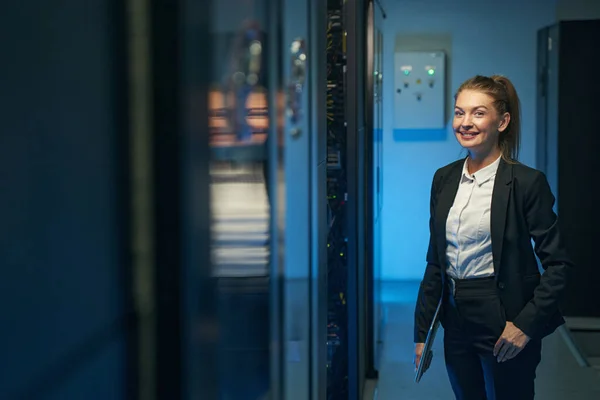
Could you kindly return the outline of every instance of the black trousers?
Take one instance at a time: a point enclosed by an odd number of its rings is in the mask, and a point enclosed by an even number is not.
[[[445,361],[450,382],[457,400],[530,400],[534,398],[535,392],[534,382],[536,375],[536,369],[541,359],[541,340],[531,340],[525,348],[513,359],[499,364],[493,354],[493,350],[506,325],[506,317],[494,278],[458,280],[446,292],[443,317]]]

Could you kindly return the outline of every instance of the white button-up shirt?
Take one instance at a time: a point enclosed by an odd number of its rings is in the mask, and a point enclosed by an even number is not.
[[[491,236],[491,203],[495,176],[500,162],[500,157],[495,162],[473,174],[469,174],[466,160],[463,167],[463,171],[458,190],[452,207],[447,218],[446,231],[447,248],[446,253],[448,261],[447,271],[449,276],[456,279],[464,279],[494,276]]]

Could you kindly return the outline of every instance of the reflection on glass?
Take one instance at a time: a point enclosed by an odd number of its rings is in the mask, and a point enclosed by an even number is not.
[[[374,212],[373,240],[374,272],[374,330],[375,368],[379,369],[380,353],[380,344],[383,340],[383,322],[381,290],[381,231],[382,190],[382,168],[383,164],[382,155],[382,137],[383,115],[382,101],[383,85],[383,76],[382,72],[383,64],[383,36],[380,29],[378,28],[381,24],[378,17],[379,13],[376,12],[374,35],[373,39],[374,51],[373,108],[373,133],[374,143],[373,150],[374,154],[373,161],[374,159],[373,173],[375,198],[373,202]]]
[[[268,160],[267,156],[268,130],[268,101],[265,18],[266,0],[223,0],[215,3],[214,48],[213,86],[209,96],[211,160],[211,192],[213,276],[219,286],[219,399],[251,400],[267,398],[269,390],[269,252],[270,207],[267,183]]]

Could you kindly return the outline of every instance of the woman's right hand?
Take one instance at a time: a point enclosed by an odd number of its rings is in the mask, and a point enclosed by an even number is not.
[[[420,364],[422,357],[423,352],[425,345],[425,343],[416,343],[415,345],[414,356],[414,360],[413,362],[415,366],[415,371],[417,370]]]

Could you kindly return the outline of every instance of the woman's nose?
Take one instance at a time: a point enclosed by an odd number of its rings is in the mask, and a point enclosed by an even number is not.
[[[473,126],[472,122],[470,118],[464,117],[466,118],[462,121],[461,126],[466,130],[472,127]]]

